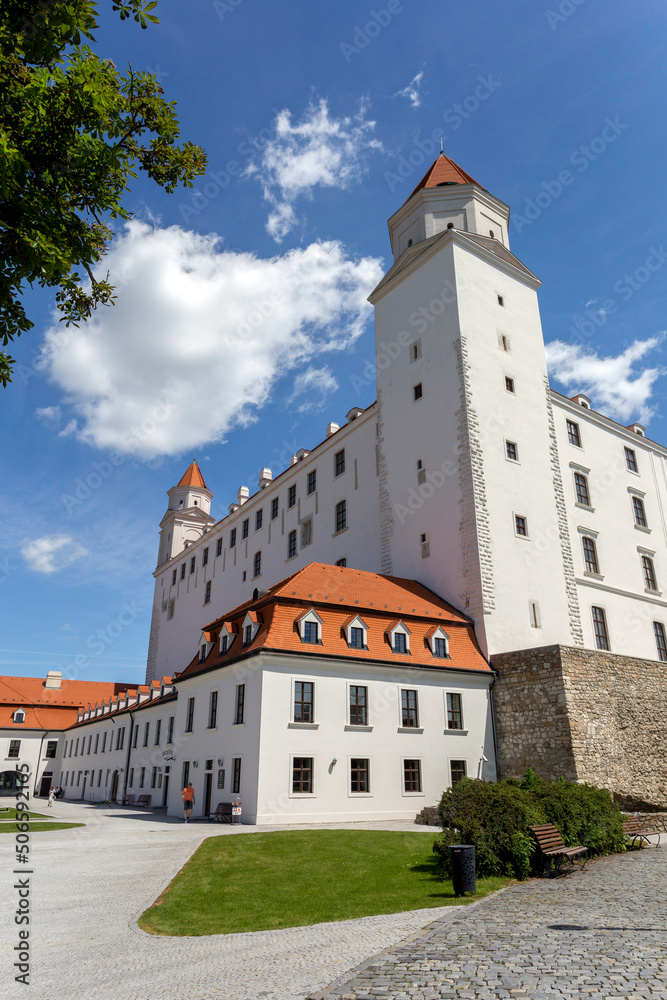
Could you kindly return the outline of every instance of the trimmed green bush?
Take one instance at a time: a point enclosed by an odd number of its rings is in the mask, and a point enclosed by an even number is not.
[[[444,794],[438,807],[444,833],[433,845],[443,876],[451,877],[449,846],[457,843],[474,844],[477,872],[480,877],[507,876],[523,879],[543,869],[545,862],[529,829],[533,825],[552,822],[559,830],[566,844],[584,844],[592,855],[622,851],[624,847],[620,809],[607,790],[563,780],[552,782],[539,778],[529,769],[521,782],[509,779],[493,783],[464,778]]]

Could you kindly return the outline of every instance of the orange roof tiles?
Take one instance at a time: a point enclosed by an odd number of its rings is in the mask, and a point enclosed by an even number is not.
[[[125,690],[129,685],[111,682],[81,681],[62,679],[60,688],[46,688],[44,678],[28,678],[9,676],[0,676],[0,726],[18,731],[28,729],[64,729],[76,722],[78,711],[92,701],[103,700]],[[21,707],[26,711],[25,723],[14,723],[12,716],[15,709]]]
[[[477,645],[471,620],[416,581],[390,577],[354,569],[317,563],[311,564],[275,586],[255,601],[248,602],[207,626],[206,630],[217,637],[222,626],[243,620],[251,608],[261,623],[251,644],[243,645],[238,635],[230,645],[226,654],[220,656],[217,640],[207,659],[200,663],[198,654],[179,676],[179,680],[234,660],[240,655],[265,649],[319,656],[340,656],[363,660],[378,660],[410,666],[490,671],[490,667]],[[323,621],[321,645],[301,642],[297,622],[310,607],[314,609]],[[351,620],[361,613],[368,628],[367,650],[349,648],[345,631]],[[449,637],[450,659],[434,658],[427,640],[435,624],[441,625]],[[410,652],[402,654],[393,653],[386,634],[401,620],[410,632]]]
[[[481,187],[476,180],[442,152],[431,166],[409,197],[413,196],[417,191],[423,188],[432,188],[440,185],[457,184],[476,184]]]
[[[194,459],[177,485],[180,486],[193,486],[199,488],[208,489],[196,460]]]

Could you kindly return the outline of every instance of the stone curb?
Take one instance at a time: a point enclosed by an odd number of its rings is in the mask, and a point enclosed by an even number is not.
[[[358,974],[367,970],[376,964],[381,964],[386,957],[395,953],[396,949],[417,940],[423,939],[428,933],[434,931],[444,923],[462,916],[472,910],[511,888],[513,883],[491,893],[482,899],[463,905],[447,907],[448,912],[425,926],[420,930],[402,939],[402,940],[365,960],[357,966],[340,975],[323,989],[307,996],[304,1000],[326,1000],[333,996],[333,991],[353,981]]]

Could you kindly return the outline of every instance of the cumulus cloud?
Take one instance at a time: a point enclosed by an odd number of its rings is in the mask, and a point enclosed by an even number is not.
[[[316,243],[268,259],[222,249],[217,235],[204,236],[175,226],[160,229],[135,220],[127,225],[104,262],[115,281],[121,275],[115,307],[99,310],[88,324],[64,329],[55,321],[44,337],[43,360],[50,377],[65,393],[63,404],[71,409],[66,431],[95,446],[146,459],[175,454],[221,440],[230,428],[254,421],[257,408],[266,401],[277,378],[327,352],[344,350],[362,334],[371,309],[365,298],[382,275],[380,261],[371,258],[351,259],[339,242]]]
[[[636,340],[618,356],[600,357],[597,353],[557,340],[546,344],[547,361],[550,375],[567,389],[583,392],[594,400],[595,407],[614,419],[627,423],[637,418],[646,425],[654,413],[654,407],[650,404],[654,383],[666,370],[660,366],[638,368],[637,363],[658,347],[664,338],[665,333],[645,340]]]
[[[50,407],[39,408],[35,410],[35,415],[47,423],[60,424],[62,413],[60,406],[48,406]]]
[[[325,404],[327,395],[338,388],[338,383],[334,375],[328,367],[316,368],[312,366],[298,374],[294,381],[293,391],[288,402],[297,404],[296,408],[299,413],[321,410]]]
[[[366,168],[366,157],[369,152],[382,150],[382,144],[371,136],[376,123],[366,118],[366,105],[362,103],[356,117],[335,118],[330,116],[327,101],[322,99],[317,103],[311,103],[301,121],[293,123],[291,112],[285,109],[278,113],[274,127],[274,136],[263,145],[259,161],[250,165],[246,173],[256,176],[262,185],[264,196],[271,206],[266,228],[276,242],[280,242],[294,228],[298,221],[295,205],[300,197],[312,198],[313,189],[319,187],[345,189],[361,180]]]
[[[420,90],[424,75],[423,69],[414,77],[406,87],[398,91],[394,96],[397,97],[403,97],[409,100],[411,107],[416,108],[420,107],[421,103],[421,95]]]
[[[62,534],[54,534],[27,541],[23,545],[21,553],[29,569],[48,575],[60,570],[88,554],[87,550],[68,535]]]

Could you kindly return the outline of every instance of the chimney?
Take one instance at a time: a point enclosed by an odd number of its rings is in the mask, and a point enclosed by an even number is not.
[[[328,438],[339,430],[339,425],[333,422],[332,422],[327,425],[326,430],[326,437]]]
[[[258,481],[259,487],[262,490],[272,483],[272,473],[271,469],[265,467],[260,470]]]
[[[239,506],[243,504],[248,500],[249,496],[249,488],[246,486],[241,486],[237,491],[237,502]]]
[[[60,689],[62,680],[62,671],[48,670],[46,678],[45,687],[48,689]]]

